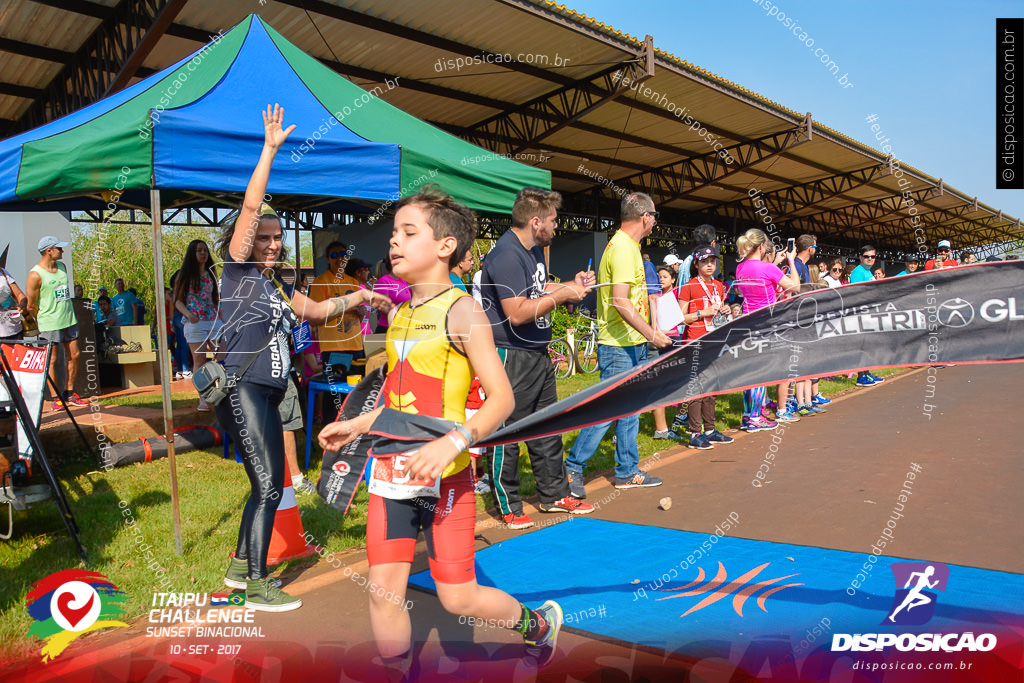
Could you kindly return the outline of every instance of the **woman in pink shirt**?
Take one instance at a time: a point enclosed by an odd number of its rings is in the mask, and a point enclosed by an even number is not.
[[[784,274],[778,266],[764,259],[772,246],[763,230],[754,228],[747,231],[737,239],[737,251],[741,260],[736,269],[736,283],[744,299],[743,312],[747,314],[773,304],[778,300],[777,288],[781,286],[783,290],[799,290],[799,280],[794,276]],[[761,411],[766,395],[766,387],[761,386],[743,391],[744,414],[742,420],[742,429],[751,432],[776,429],[777,423],[762,416]],[[791,273],[796,273],[794,262],[796,250],[785,254]]]
[[[411,299],[409,285],[403,280],[394,276],[390,259],[383,259],[383,270],[374,287],[374,291],[389,297],[395,307]],[[383,315],[378,318],[376,333],[386,333],[388,328],[388,317]]]

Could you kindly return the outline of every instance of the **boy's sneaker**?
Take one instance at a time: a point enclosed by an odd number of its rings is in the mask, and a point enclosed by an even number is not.
[[[535,641],[524,639],[527,657],[535,661],[538,669],[547,665],[555,654],[558,636],[563,620],[563,613],[560,605],[556,602],[549,600],[535,611],[547,622],[548,627],[542,636]]]
[[[868,375],[858,376],[856,383],[859,386],[872,386],[877,383],[872,379],[872,377],[869,373]]]
[[[815,405],[824,406],[830,404],[832,401],[820,394],[816,394],[812,399],[812,403]]]
[[[653,487],[662,485],[663,481],[661,478],[651,475],[642,470],[638,470],[635,474],[629,477],[625,478],[616,477],[614,486],[618,489],[623,489],[641,487]]]
[[[308,495],[309,494],[317,494],[317,489],[316,485],[303,475],[301,482],[297,485],[293,487],[296,493]]]
[[[595,509],[595,506],[583,502],[571,496],[567,496],[550,504],[540,503],[539,508],[541,512],[566,512],[570,514],[579,515],[592,513]]]
[[[777,422],[784,423],[794,423],[799,421],[800,417],[793,412],[789,411],[782,411],[777,413],[775,418]]]
[[[272,612],[283,612],[293,610],[301,607],[302,603],[299,598],[288,595],[275,585],[273,580],[270,576],[259,579],[247,579],[246,594],[246,607],[250,609]]]
[[[672,429],[661,431],[655,431],[653,435],[653,439],[658,440],[667,440],[680,439],[681,437]]]
[[[59,411],[64,409],[64,402],[60,399],[54,399],[51,403],[51,410],[54,412]]]
[[[810,405],[803,405],[798,407],[797,412],[801,417],[813,416],[818,414],[817,411],[813,410]]]
[[[229,565],[223,580],[224,584],[232,588],[243,589],[247,589],[248,573],[248,564],[246,560],[240,560],[232,556],[229,560]],[[270,581],[278,588],[282,585],[279,579],[271,578]]]
[[[707,441],[713,444],[727,444],[735,442],[733,438],[722,433],[715,428],[712,432],[703,434]]]
[[[742,429],[748,432],[755,432],[767,430],[775,430],[778,426],[777,422],[759,416],[754,418],[744,417],[743,420]]]
[[[886,380],[884,378],[876,376],[869,372],[868,375],[875,383],[882,383]]]
[[[503,515],[503,521],[508,529],[523,529],[531,527],[534,525],[534,521],[524,513],[510,513]]]
[[[827,407],[823,405],[816,405],[812,403],[811,404],[807,404],[814,413],[819,414],[827,412]]]
[[[695,449],[705,450],[713,448],[713,444],[701,433],[694,433],[690,435],[689,440],[688,448]]]
[[[476,495],[483,495],[491,491],[489,475],[485,474],[481,478],[477,480],[474,486],[474,491]]]
[[[90,405],[90,403],[79,396],[75,391],[64,397],[64,402],[72,406],[82,407],[86,407]]]
[[[581,472],[576,472],[572,470],[567,470],[569,488],[570,490],[570,495],[578,499],[585,499],[587,496],[583,480],[583,476]]]

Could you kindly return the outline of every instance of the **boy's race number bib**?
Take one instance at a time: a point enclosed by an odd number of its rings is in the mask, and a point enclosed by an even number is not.
[[[421,497],[440,498],[440,476],[433,480],[412,479],[405,469],[408,457],[417,451],[413,450],[407,453],[402,453],[388,458],[379,456],[374,458],[369,487],[369,492],[386,498],[397,500],[405,500]]]

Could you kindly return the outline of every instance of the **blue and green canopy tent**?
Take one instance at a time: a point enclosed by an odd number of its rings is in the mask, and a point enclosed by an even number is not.
[[[298,125],[275,160],[267,190],[274,196],[292,195],[383,202],[398,199],[403,188],[414,188],[428,178],[475,210],[508,212],[517,191],[526,185],[550,187],[550,172],[496,156],[421,121],[355,85],[294,46],[254,14],[182,61],[120,92],[79,111],[18,136],[0,142],[0,210],[85,208],[83,195],[121,190],[129,203],[149,204],[145,191],[243,192],[264,142],[260,110],[277,101],[285,108],[285,123]],[[397,78],[391,87],[402,87]]]
[[[162,300],[161,201],[174,206],[196,203],[211,194],[243,193],[262,149],[264,134],[260,111],[277,102],[285,109],[285,123],[298,125],[274,161],[267,192],[290,208],[345,209],[396,200],[427,183],[435,183],[473,209],[490,212],[509,212],[517,191],[526,186],[550,187],[550,172],[494,155],[415,118],[379,98],[385,87],[369,93],[298,49],[254,14],[177,63],[104,100],[28,132],[0,142],[0,211],[71,210],[149,205],[153,222],[156,301]],[[158,335],[177,547],[181,551],[166,340]],[[159,330],[165,328],[164,307],[156,306]],[[397,77],[390,87],[402,87]]]

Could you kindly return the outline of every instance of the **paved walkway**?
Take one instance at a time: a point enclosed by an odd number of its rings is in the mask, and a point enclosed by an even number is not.
[[[911,467],[919,469],[888,555],[1024,573],[1024,496],[1021,419],[1010,399],[1024,382],[1024,364],[1007,364],[918,369],[875,387],[857,390],[834,402],[828,414],[802,420],[776,436],[777,452],[768,460],[773,433],[741,434],[734,444],[702,452],[674,446],[641,464],[666,479],[662,488],[620,491],[612,489],[608,475],[588,482],[589,501],[603,502],[594,517],[709,533],[730,511],[740,515],[735,536],[867,553],[884,526]],[[243,641],[238,656],[188,655],[188,646],[215,641],[147,639],[145,619],[132,627],[82,639],[46,671],[80,681],[96,666],[117,680],[138,680],[171,659],[183,672],[202,673],[214,680],[398,680],[397,674],[373,664],[366,593],[359,583],[368,571],[364,552],[354,552],[339,559],[337,570],[324,560],[285,576],[286,589],[304,600],[301,610],[277,615],[259,613],[256,618],[265,638]],[[434,596],[410,589],[418,680],[528,680],[517,668],[521,639],[505,631],[464,625],[443,610]],[[689,668],[692,680],[752,680],[721,659],[694,660],[625,644],[600,641],[583,632],[565,631],[559,639],[559,654],[540,679],[558,681],[607,676],[609,680],[681,680]],[[522,533],[504,530],[490,516],[480,516],[477,549]],[[548,563],[541,557],[531,571],[582,575],[587,567]],[[26,679],[24,669],[7,669],[6,680],[42,680],[38,663]],[[930,371],[935,378],[930,418],[923,412]],[[530,512],[536,521],[550,524],[568,517]],[[422,542],[413,572],[426,568]],[[674,501],[667,512],[658,507],[663,496]],[[763,463],[767,469],[763,482],[755,477]],[[181,654],[169,656],[170,645],[183,647]],[[608,539],[610,556],[617,539]]]

